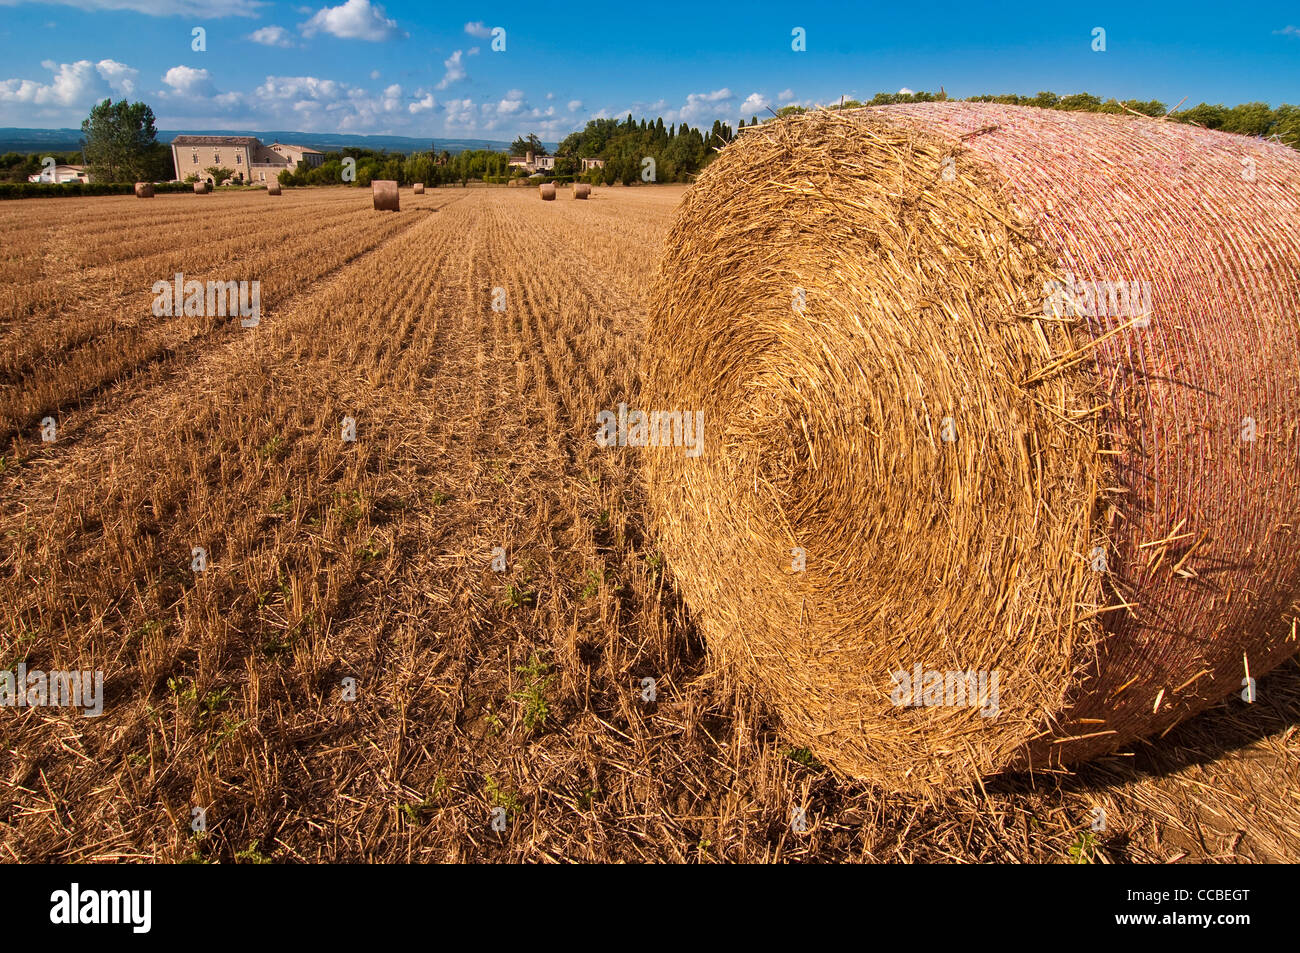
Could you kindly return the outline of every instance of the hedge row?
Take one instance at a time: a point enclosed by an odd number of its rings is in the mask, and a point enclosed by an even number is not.
[[[101,195],[134,194],[134,183],[91,183],[69,182],[67,183],[0,183],[0,200],[39,197],[92,196]],[[172,192],[193,192],[192,184],[177,182],[154,184],[155,192],[161,193]]]
[[[571,175],[558,175],[554,176],[526,177],[504,176],[484,176],[481,180],[488,184],[507,184],[517,178],[523,178],[530,184],[543,184],[547,183],[566,184],[571,183],[576,177]]]

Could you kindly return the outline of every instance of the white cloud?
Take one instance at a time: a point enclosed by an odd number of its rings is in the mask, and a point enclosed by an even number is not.
[[[438,105],[432,93],[426,92],[422,97],[413,102],[408,105],[408,110],[412,115],[433,110]]]
[[[160,108],[158,124],[179,124],[194,120],[200,122],[244,119],[248,114],[248,102],[244,94],[237,92],[222,92],[217,89],[208,70],[178,65],[167,70],[161,78],[167,89],[151,93],[156,99],[155,105]]]
[[[898,90],[898,95],[910,95],[914,93],[914,90],[906,87],[903,87]]]
[[[464,32],[471,36],[482,39],[488,39],[491,35],[491,28],[487,27],[482,21],[467,22],[464,26]]]
[[[785,89],[778,94],[778,100],[783,103],[790,101],[795,97],[792,89]]]
[[[720,117],[720,109],[718,104],[731,100],[733,95],[728,87],[706,93],[692,93],[688,95],[686,104],[676,110],[668,110],[666,117],[679,122],[698,123],[706,120]],[[725,110],[728,114],[732,110]]]
[[[498,115],[512,115],[518,113],[524,106],[524,93],[520,90],[515,89],[508,92],[505,97],[497,105],[496,110]]]
[[[476,114],[473,101],[468,98],[460,100],[454,100],[444,103],[444,110],[445,122],[448,127],[457,126],[463,126],[474,127],[476,120]]]
[[[346,90],[345,86],[335,81],[309,76],[289,77],[267,76],[265,82],[257,88],[256,94],[261,100],[280,101],[292,99],[301,100],[332,101],[341,97]]]
[[[96,70],[114,92],[123,95],[132,95],[136,90],[135,79],[140,71],[110,59],[100,60],[96,65]]]
[[[196,69],[182,64],[171,68],[163,75],[162,79],[165,84],[170,87],[174,94],[185,97],[208,97],[217,94],[206,69]]]
[[[1282,29],[1273,31],[1274,35],[1287,35],[1295,37],[1300,37],[1300,27],[1293,25],[1288,25]]]
[[[370,79],[374,80],[378,80],[381,75],[380,71],[377,69],[373,69],[370,73]]]
[[[568,111],[573,112],[580,110],[583,106],[583,101],[575,99],[568,102]]]
[[[0,6],[16,6],[21,4],[38,2],[46,6],[54,5],[67,6],[86,11],[129,11],[152,16],[165,17],[178,16],[210,18],[214,19],[232,16],[255,17],[258,9],[267,5],[263,0],[0,0]]]
[[[745,114],[754,114],[761,111],[765,111],[768,106],[768,101],[760,93],[756,92],[749,95],[740,106],[740,113]]]
[[[446,70],[444,77],[435,87],[440,90],[445,89],[453,83],[464,79],[467,74],[462,62],[463,51],[457,50],[443,63]]]
[[[268,123],[287,118],[295,122],[324,125],[346,131],[389,130],[400,126],[415,112],[399,84],[391,84],[378,93],[337,81],[310,76],[268,76],[263,84],[256,89],[252,104],[261,122]]]
[[[113,60],[107,59],[94,63],[88,60],[59,64],[46,60],[41,66],[54,74],[49,84],[23,79],[11,79],[0,81],[0,102],[48,107],[72,107],[89,104],[109,93],[129,95],[135,91],[135,77],[139,75],[137,70]]]
[[[285,28],[277,25],[268,25],[257,30],[248,35],[247,39],[259,44],[267,46],[287,48],[293,45],[288,32]]]
[[[466,51],[467,55],[472,56],[478,55],[480,52],[480,48],[477,46],[473,46]]]
[[[357,39],[375,42],[386,41],[406,34],[399,30],[395,20],[387,18],[384,8],[378,5],[372,5],[369,0],[347,0],[341,6],[322,8],[300,27],[304,35],[309,37],[321,31],[343,39]]]

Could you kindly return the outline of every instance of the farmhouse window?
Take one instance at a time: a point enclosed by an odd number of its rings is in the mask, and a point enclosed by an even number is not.
[[[199,160],[199,155],[196,149],[192,154],[192,163],[197,164]]]
[[[237,165],[242,164],[242,154],[238,153],[236,155],[236,160],[235,160]]]

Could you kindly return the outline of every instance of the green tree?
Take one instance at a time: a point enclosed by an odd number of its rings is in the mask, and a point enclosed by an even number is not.
[[[1267,104],[1260,102],[1252,102],[1235,106],[1230,110],[1226,120],[1221,128],[1225,131],[1254,136],[1265,136],[1274,122],[1274,113]]]
[[[204,170],[212,179],[216,186],[221,186],[225,180],[231,179],[234,175],[234,170],[224,167],[211,166]]]
[[[1300,107],[1285,104],[1274,110],[1275,120],[1271,135],[1276,135],[1281,142],[1294,148],[1300,149]]]
[[[1059,108],[1068,111],[1084,111],[1095,112],[1099,111],[1102,104],[1097,96],[1085,93],[1079,93],[1063,97],[1059,102]]]
[[[411,183],[419,182],[428,185],[435,184],[435,167],[432,154],[428,153],[417,153],[406,160],[404,174]]]
[[[522,156],[531,151],[538,156],[548,155],[547,151],[542,143],[535,134],[530,133],[527,137],[519,137],[515,139],[511,146],[511,155]]]
[[[90,116],[81,124],[82,148],[91,172],[99,181],[108,182],[144,180],[155,169],[157,140],[154,113],[147,104],[140,102],[128,104],[126,100],[114,103],[109,98],[92,108]]]

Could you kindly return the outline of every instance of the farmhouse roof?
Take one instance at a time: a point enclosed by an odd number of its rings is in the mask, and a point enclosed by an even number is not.
[[[260,142],[256,137],[246,136],[209,136],[179,135],[172,140],[172,145],[252,145]]]
[[[276,142],[271,145],[271,148],[278,146],[285,148],[292,149],[303,153],[324,154],[317,150],[309,147],[293,144],[289,144]]]

